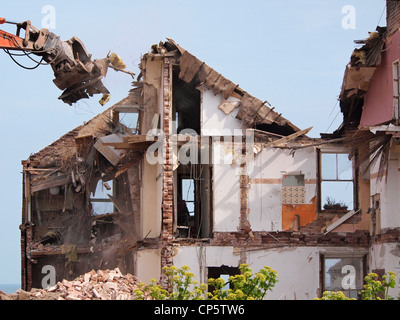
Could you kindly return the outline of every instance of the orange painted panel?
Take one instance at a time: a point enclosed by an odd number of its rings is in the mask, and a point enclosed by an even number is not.
[[[297,223],[297,214],[300,218],[300,226],[305,226],[310,223],[317,219],[317,197],[312,198],[312,204],[300,204],[298,205],[282,204],[282,228],[285,232],[285,230],[291,230],[296,229]]]

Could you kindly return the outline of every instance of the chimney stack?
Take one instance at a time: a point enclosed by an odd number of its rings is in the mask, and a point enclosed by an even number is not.
[[[400,28],[400,0],[386,0],[387,21],[387,35],[390,35],[398,29]]]

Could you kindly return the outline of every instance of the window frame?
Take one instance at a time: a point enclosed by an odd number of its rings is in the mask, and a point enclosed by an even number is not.
[[[222,266],[216,267],[213,266],[207,267],[207,278],[208,280],[212,278],[216,279],[221,277],[225,275],[228,276],[228,280],[226,284],[225,283],[226,289],[233,289],[232,285],[229,281],[229,277],[239,275],[241,274],[239,267],[235,267],[223,265]],[[209,285],[208,286],[208,292],[211,292],[216,289],[213,286]],[[227,287],[228,285],[229,284],[229,288]]]
[[[393,119],[397,121],[397,123],[398,123],[400,116],[400,67],[399,58],[392,63],[392,70],[393,90]]]
[[[95,216],[101,216],[101,215],[114,213],[116,209],[115,206],[114,202],[109,198],[94,198],[96,195],[96,191],[93,198],[93,194],[91,191],[90,196],[90,202],[92,206],[92,215]],[[97,214],[96,213],[93,208],[93,203],[112,203],[113,208],[113,212],[109,212]],[[104,184],[107,183],[112,182],[110,193],[112,193],[112,196],[115,196],[115,180],[111,179],[106,181],[104,181],[101,179],[100,178],[97,182],[95,192],[97,189],[97,187],[100,181],[104,188],[105,188]]]
[[[344,179],[322,179],[322,154],[345,154],[349,155],[349,149],[342,147],[325,147],[317,148],[317,176],[318,180],[317,189],[318,201],[317,205],[318,209],[318,212],[323,213],[326,211],[323,207],[322,190],[322,182],[353,182],[353,208],[348,208],[348,211],[355,210],[359,210],[358,192],[357,194],[358,186],[358,168],[355,166],[357,154],[355,154],[355,158],[351,159],[352,165],[352,180]],[[336,159],[336,170],[338,172],[338,163]],[[339,176],[336,171],[336,176]]]
[[[326,265],[325,261],[331,259],[329,260],[336,259],[340,260],[351,259],[355,259],[360,260],[361,266],[361,270],[357,270],[362,273],[360,277],[361,281],[360,287],[355,289],[349,289],[357,291],[357,297],[359,297],[364,284],[364,279],[368,272],[368,252],[362,249],[361,250],[355,251],[351,253],[349,252],[339,252],[338,250],[334,250],[331,252],[327,251],[323,252],[320,252],[320,298],[325,291],[329,291],[332,289],[327,290],[326,283]],[[347,290],[341,288],[341,292],[345,293],[350,290]],[[343,273],[343,277],[347,276]]]

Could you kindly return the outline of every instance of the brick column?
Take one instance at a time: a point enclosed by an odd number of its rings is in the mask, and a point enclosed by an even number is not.
[[[22,210],[20,230],[21,232],[20,246],[21,250],[21,288],[28,291],[31,289],[32,283],[32,263],[29,257],[27,250],[28,245],[32,242],[32,226],[30,221],[28,221],[28,214],[30,203],[31,196],[30,191],[30,176],[25,169],[27,168],[27,164],[23,162],[22,196]]]
[[[252,231],[250,222],[248,218],[249,212],[248,199],[250,184],[250,179],[248,173],[248,162],[247,152],[250,150],[247,150],[247,145],[248,141],[247,140],[241,142],[241,153],[243,158],[243,162],[240,167],[239,186],[240,184],[240,223],[239,232],[240,236],[238,237],[239,241],[240,253],[240,264],[244,264],[247,263],[247,256],[246,249],[248,242],[253,240],[254,238]],[[249,152],[253,152],[252,150]]]
[[[165,57],[163,62],[162,79],[163,84],[162,88],[163,100],[163,130],[165,138],[163,149],[164,160],[163,167],[163,187],[162,216],[162,236],[161,259],[161,268],[166,266],[168,267],[173,265],[173,252],[172,248],[174,211],[173,196],[173,146],[170,140],[172,113],[172,66],[169,58]],[[164,272],[161,272],[161,282],[164,287],[167,288],[166,278]]]
[[[24,226],[26,221],[25,217],[26,215],[26,202],[25,175],[26,175],[25,171],[23,171],[22,180],[22,210],[21,223],[20,227],[21,233],[20,245],[21,251],[21,288],[25,290],[27,289],[26,264],[25,265],[26,259],[26,231]],[[25,169],[26,165],[24,165]]]
[[[386,16],[387,24],[387,34],[390,35],[398,29],[400,28],[400,1],[398,0],[387,0],[387,18]]]

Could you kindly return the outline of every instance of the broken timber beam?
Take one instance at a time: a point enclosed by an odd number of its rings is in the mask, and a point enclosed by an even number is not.
[[[47,189],[54,187],[61,186],[65,184],[67,180],[67,175],[63,174],[64,175],[53,176],[55,177],[49,177],[43,180],[38,180],[32,181],[32,187],[31,191],[32,193]]]
[[[335,229],[343,223],[349,219],[361,210],[359,208],[357,211],[353,210],[349,212],[337,220],[327,227],[326,231],[325,231],[324,235],[328,234],[330,232]]]
[[[266,145],[268,147],[278,147],[278,146],[293,140],[301,136],[305,135],[309,132],[311,131],[312,127],[300,131],[285,137],[283,137],[275,141],[271,142]]]

